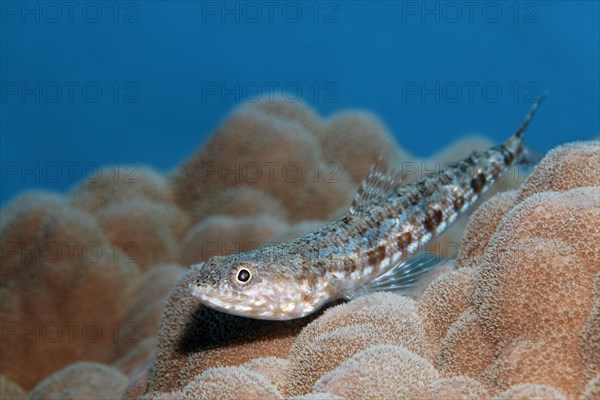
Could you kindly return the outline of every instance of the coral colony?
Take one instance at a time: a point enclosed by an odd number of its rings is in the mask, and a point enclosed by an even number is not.
[[[224,121],[206,142],[168,177],[147,168],[106,167],[97,179],[85,181],[66,195],[32,191],[18,196],[1,211],[0,317],[1,321],[0,390],[1,399],[91,398],[124,399],[400,399],[557,399],[590,400],[600,398],[600,145],[598,141],[570,143],[550,151],[527,177],[517,170],[504,176],[475,206],[472,215],[461,218],[428,249],[449,260],[403,296],[394,292],[374,292],[320,310],[306,317],[284,321],[257,320],[215,311],[190,294],[189,285],[196,279],[190,266],[212,257],[254,250],[265,244],[287,241],[344,216],[361,180],[381,155],[388,170],[401,170],[408,181],[492,144],[479,138],[466,138],[428,160],[418,160],[399,148],[376,116],[351,110],[322,119],[303,104],[274,101],[243,105]]]

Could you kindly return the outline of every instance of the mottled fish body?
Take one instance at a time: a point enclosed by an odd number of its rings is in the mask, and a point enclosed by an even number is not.
[[[415,260],[415,253],[433,238],[441,234],[509,169],[524,158],[526,152],[523,141],[523,135],[541,100],[534,106],[516,133],[503,144],[472,154],[467,158],[409,184],[401,184],[401,178],[387,174],[377,163],[361,184],[349,212],[342,218],[300,237],[287,242],[268,246],[250,252],[214,257],[192,267],[195,280],[190,285],[191,293],[205,305],[223,312],[258,319],[284,320],[303,317],[312,313],[327,303],[342,298],[351,298],[361,293],[374,290],[396,290],[408,287],[433,265],[432,260]]]

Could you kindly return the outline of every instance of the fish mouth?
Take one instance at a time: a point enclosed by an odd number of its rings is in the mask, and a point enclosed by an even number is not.
[[[194,282],[189,285],[190,293],[195,297],[200,300],[202,304],[206,306],[221,312],[242,316],[248,316],[252,314],[252,307],[244,303],[244,296],[240,294],[234,298],[228,299],[232,296],[225,296],[219,291],[215,290],[209,286],[204,286]]]
[[[214,308],[225,308],[228,306],[226,302],[222,301],[218,295],[218,292],[213,289],[209,286],[201,284],[197,282],[192,282],[194,283],[189,284],[189,289],[192,296],[200,300],[204,304],[210,306]]]
[[[264,299],[257,305],[257,301],[250,296],[243,294],[239,294],[234,298],[229,299],[220,292],[208,286],[204,286],[196,283],[191,283],[189,287],[191,295],[199,300],[205,306],[215,310],[221,312],[247,318],[269,320],[286,320],[291,318],[283,313],[281,313],[269,305]]]

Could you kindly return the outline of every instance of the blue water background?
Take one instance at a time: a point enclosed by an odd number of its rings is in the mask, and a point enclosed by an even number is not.
[[[600,131],[600,54],[599,1],[471,2],[356,2],[352,1],[260,2],[123,1],[73,2],[1,2],[1,147],[0,201],[2,205],[23,190],[36,188],[65,192],[101,164],[148,164],[167,174],[193,152],[239,102],[266,99],[281,88],[291,102],[300,97],[324,116],[349,108],[367,109],[379,115],[402,146],[419,157],[434,153],[467,134],[483,134],[498,143],[513,132],[535,99],[546,90],[550,94],[528,134],[528,141],[542,153],[563,142],[595,138]]]

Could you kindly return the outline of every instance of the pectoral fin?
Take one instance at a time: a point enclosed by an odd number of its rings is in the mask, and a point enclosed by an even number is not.
[[[366,287],[369,292],[382,291],[400,291],[408,289],[419,284],[421,278],[433,271],[438,266],[444,263],[446,260],[430,252],[420,252],[408,260],[398,264],[390,270],[369,283]]]
[[[369,283],[358,286],[342,279],[335,279],[332,283],[342,295],[345,300],[352,300],[372,292],[387,291],[404,291],[418,285],[424,277],[433,271],[440,265],[448,261],[430,252],[420,252],[408,260],[400,263],[384,274],[378,277]]]

